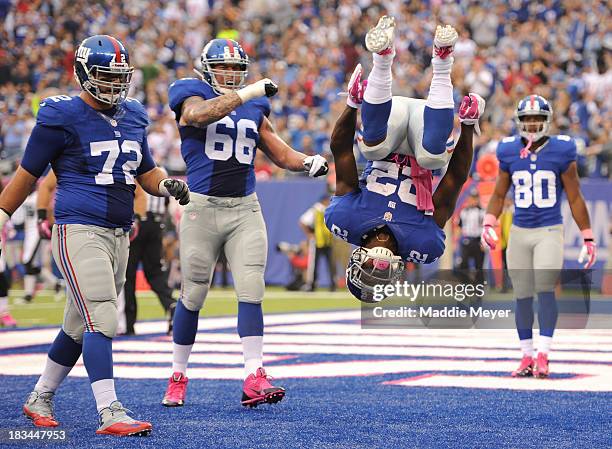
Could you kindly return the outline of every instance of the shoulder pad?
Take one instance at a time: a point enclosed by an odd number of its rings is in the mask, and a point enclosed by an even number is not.
[[[45,98],[40,104],[36,119],[38,124],[46,126],[51,126],[60,127],[72,123],[82,115],[79,112],[81,104],[72,97],[65,95],[58,95]]]
[[[135,121],[137,125],[145,127],[149,125],[149,121],[148,114],[146,110],[142,104],[136,99],[129,97],[121,104],[126,110],[130,112],[131,118]]]
[[[211,86],[199,79],[195,78],[183,78],[174,82],[169,86],[168,93],[168,99],[170,107],[177,114],[177,108],[188,98],[192,96],[198,96],[207,99],[212,98],[216,96]]]

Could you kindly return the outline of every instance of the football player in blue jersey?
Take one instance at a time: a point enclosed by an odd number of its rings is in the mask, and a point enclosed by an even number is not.
[[[327,163],[322,156],[307,156],[289,147],[275,132],[268,118],[270,107],[269,98],[277,92],[277,87],[270,79],[263,79],[245,86],[249,62],[248,56],[237,42],[229,39],[213,39],[202,49],[200,77],[177,80],[169,86],[169,105],[175,113],[182,141],[181,151],[187,166],[188,183],[193,198],[183,215],[180,226],[180,253],[182,277],[181,297],[175,311],[173,331],[173,370],[162,404],[166,406],[180,406],[184,404],[188,379],[186,375],[187,363],[196,337],[199,312],[204,304],[219,253],[224,251],[232,271],[238,302],[237,330],[242,342],[245,364],[242,405],[249,406],[280,401],[286,392],[283,388],[272,385],[262,365],[263,318],[261,305],[264,293],[264,275],[267,253],[267,237],[265,225],[255,191],[254,159],[258,147],[280,167],[294,171],[306,171],[313,177],[327,174]]]
[[[483,225],[482,241],[485,246],[495,249],[498,239],[494,228],[501,212],[507,192],[513,185],[515,211],[507,251],[507,264],[517,302],[515,319],[523,357],[519,367],[511,374],[516,377],[547,377],[549,373],[548,357],[558,314],[554,288],[563,263],[563,229],[561,211],[562,190],[566,193],[573,217],[582,233],[584,243],[579,259],[586,269],[591,268],[596,258],[596,249],[587,208],[580,189],[577,171],[575,141],[570,136],[549,134],[553,111],[549,102],[541,96],[530,95],[519,101],[515,116],[515,120],[519,135],[505,138],[498,144],[497,153],[500,169],[494,192],[489,203]],[[538,317],[540,332],[537,359],[534,360],[534,346],[532,336],[532,327],[534,322],[533,301],[534,293],[538,298]]]
[[[189,202],[189,191],[185,182],[166,178],[164,172],[155,166],[147,144],[146,129],[149,122],[145,109],[139,102],[126,97],[134,67],[130,66],[128,52],[121,42],[108,35],[96,35],[86,39],[79,45],[75,57],[75,75],[82,90],[78,96],[59,95],[47,98],[42,102],[20,166],[9,184],[0,196],[0,228],[23,201],[36,181],[50,164],[57,178],[57,190],[52,238],[53,256],[68,285],[68,295],[62,328],[50,348],[44,371],[23,407],[24,414],[38,427],[58,427],[53,408],[53,395],[81,355],[91,383],[99,416],[98,434],[119,435],[145,435],[151,432],[151,423],[133,420],[116,396],[113,377],[112,342],[117,326],[116,298],[125,281],[129,245],[128,232],[132,224],[135,178],[150,195],[173,196],[183,205]]]
[[[468,176],[473,154],[473,132],[483,110],[482,99],[474,94],[464,97],[459,112],[461,134],[445,174],[433,194],[431,211],[419,210],[417,206],[418,189],[414,186],[418,180],[429,184],[431,190],[432,174],[427,170],[416,170],[407,156],[393,153],[381,160],[369,161],[362,175],[358,176],[353,147],[358,106],[363,102],[364,83],[360,81],[361,69],[358,65],[349,82],[347,106],[335,125],[331,138],[331,148],[336,166],[336,191],[325,213],[326,225],[335,236],[358,246],[352,253],[346,272],[346,280],[349,291],[360,300],[366,302],[377,302],[384,298],[379,288],[397,281],[403,273],[405,262],[425,264],[434,262],[444,251],[445,243],[444,226],[453,213],[458,195]]]

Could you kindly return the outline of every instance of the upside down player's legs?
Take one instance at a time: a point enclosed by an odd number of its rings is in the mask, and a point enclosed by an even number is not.
[[[368,77],[368,83],[364,93],[364,99],[362,107],[363,138],[366,145],[375,145],[381,142],[386,138],[387,132],[387,124],[391,112],[392,94],[392,74],[391,67],[395,53],[394,51],[385,55],[373,54],[373,67]]]

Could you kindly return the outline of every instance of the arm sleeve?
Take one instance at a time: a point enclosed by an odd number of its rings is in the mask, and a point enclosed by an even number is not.
[[[151,170],[157,166],[151,155],[147,139],[145,134],[143,141],[141,150],[142,154],[142,159],[140,164],[136,171],[138,176],[143,174]]]
[[[32,175],[39,178],[44,172],[49,164],[59,157],[63,151],[66,145],[65,131],[60,128],[50,127],[38,124],[33,129],[27,144],[24,155],[21,162],[21,166]]]

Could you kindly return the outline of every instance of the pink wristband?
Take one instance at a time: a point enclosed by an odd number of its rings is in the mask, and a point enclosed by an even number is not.
[[[586,239],[594,240],[593,233],[591,228],[589,228],[581,230],[581,232],[583,239],[588,240]]]
[[[497,224],[497,219],[493,214],[487,213],[489,214],[486,214],[483,220],[483,226],[490,226],[495,227]]]

